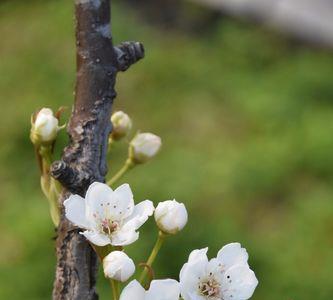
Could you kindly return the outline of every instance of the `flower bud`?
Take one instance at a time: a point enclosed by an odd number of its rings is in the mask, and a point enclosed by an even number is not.
[[[103,265],[104,273],[106,277],[111,279],[123,282],[127,281],[134,273],[135,271],[135,266],[133,260],[127,256],[124,252],[120,251],[114,251],[109,254],[103,259]]]
[[[138,133],[133,139],[130,143],[129,154],[130,159],[135,163],[139,164],[147,162],[149,160],[155,156],[160,149],[161,147],[161,138],[151,133]]]
[[[59,121],[54,115],[51,109],[47,108],[42,108],[37,114],[34,121],[32,122],[31,135],[30,134],[31,139],[34,144],[51,144],[56,138],[59,129],[58,125]]]
[[[113,125],[113,130],[111,135],[113,140],[118,140],[124,137],[128,134],[132,127],[132,122],[129,116],[125,113],[121,111],[118,111],[113,114],[111,118],[111,121]]]
[[[162,202],[160,202],[155,210],[154,216],[157,224],[160,230],[165,233],[170,234],[175,234],[184,228],[188,220],[188,216],[187,211],[183,203],[180,203],[175,200],[169,200]]]

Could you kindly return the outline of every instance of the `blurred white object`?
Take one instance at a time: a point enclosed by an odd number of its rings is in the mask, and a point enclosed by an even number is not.
[[[139,164],[144,163],[151,159],[157,154],[160,149],[162,144],[161,139],[160,137],[151,133],[139,133],[134,137],[130,143],[130,151],[129,156],[133,162]]]
[[[112,115],[111,120],[111,121],[113,125],[112,137],[114,140],[118,140],[124,137],[128,134],[132,127],[132,122],[129,116],[125,113],[121,111],[117,111]]]
[[[190,0],[234,15],[243,16],[253,18],[267,25],[282,31],[290,33],[298,37],[314,43],[333,47],[333,0]]]

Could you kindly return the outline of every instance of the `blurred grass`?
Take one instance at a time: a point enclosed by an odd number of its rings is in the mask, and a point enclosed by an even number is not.
[[[131,114],[138,129],[155,132],[163,137],[164,149],[154,162],[133,171],[124,180],[131,183],[137,200],[148,198],[156,202],[175,197],[189,206],[190,220],[186,229],[168,242],[156,264],[158,277],[177,276],[191,249],[209,245],[211,257],[225,243],[238,240],[250,251],[250,263],[259,278],[260,284],[253,299],[279,300],[283,299],[322,300],[332,299],[333,255],[333,186],[333,87],[332,82],[333,58],[331,53],[294,44],[259,27],[223,19],[214,32],[196,36],[188,36],[184,33],[154,29],[142,24],[131,11],[118,5],[113,9],[113,30],[116,42],[127,40],[140,40],[146,45],[146,59],[118,78],[116,109],[122,109]],[[72,6],[71,1],[59,1],[4,2],[0,4],[0,33],[2,40],[0,47],[0,84],[1,96],[0,141],[0,224],[1,236],[0,259],[0,299],[50,299],[54,271],[54,232],[48,214],[47,204],[40,193],[37,169],[28,136],[30,113],[39,107],[49,106],[55,109],[62,105],[71,106],[75,72]],[[129,253],[139,261],[143,261],[155,238],[156,231],[152,221],[141,230],[141,239],[129,248]],[[126,144],[116,147],[110,171],[115,171],[125,157]],[[108,287],[101,277],[99,284],[102,299],[108,299]],[[67,141],[64,132],[60,138],[58,152]]]

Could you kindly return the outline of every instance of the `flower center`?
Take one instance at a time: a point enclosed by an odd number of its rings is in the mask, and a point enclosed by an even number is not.
[[[101,221],[102,231],[106,234],[111,235],[115,230],[116,232],[117,226],[118,228],[118,223],[114,221],[112,221],[108,219],[105,219]]]
[[[218,281],[216,281],[214,277],[209,277],[208,279],[199,283],[199,290],[200,294],[206,297],[211,299],[219,297],[220,293],[220,285]]]

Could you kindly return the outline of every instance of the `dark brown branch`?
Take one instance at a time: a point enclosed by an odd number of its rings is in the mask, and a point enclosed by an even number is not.
[[[75,0],[76,28],[77,54],[77,76],[74,107],[68,129],[70,140],[69,146],[65,148],[62,160],[54,163],[51,169],[52,176],[60,181],[66,189],[60,200],[61,204],[71,192],[84,195],[90,183],[95,181],[104,182],[107,169],[106,157],[108,137],[112,129],[110,118],[113,100],[117,96],[114,88],[117,72],[126,70],[132,64],[143,57],[144,53],[143,47],[140,43],[132,42],[126,42],[117,47],[113,47],[110,28],[110,0]],[[97,260],[95,253],[82,235],[63,216],[58,229],[57,248],[57,262],[56,277],[54,285],[53,298],[57,300],[64,299],[89,300],[98,298],[95,289],[96,280]]]

